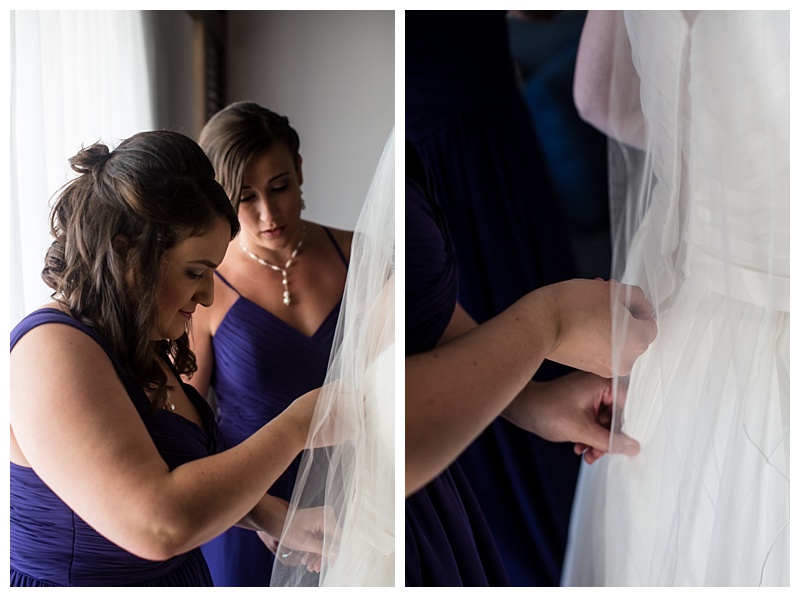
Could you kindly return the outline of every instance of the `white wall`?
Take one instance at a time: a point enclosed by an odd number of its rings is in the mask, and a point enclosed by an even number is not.
[[[353,228],[386,139],[394,124],[394,46],[394,11],[229,11],[228,16],[227,101],[251,100],[288,117],[299,135],[304,177],[303,193],[307,206],[304,217],[315,222],[346,229]]]
[[[386,138],[394,123],[394,11],[229,11],[228,101],[251,99],[288,116],[300,135],[304,167],[304,197],[308,206],[305,218],[339,228],[353,229]],[[193,20],[185,10],[145,11],[145,22],[151,26],[146,48],[149,63],[158,67],[152,75],[155,122],[140,123],[133,130],[111,134],[103,140],[111,144],[133,132],[153,127],[178,131],[194,138],[192,42]],[[41,216],[29,220],[14,212],[15,230],[36,229],[25,237],[38,236],[42,242],[23,252],[36,262],[29,267],[12,262],[17,281],[25,275],[33,279],[29,297],[12,305],[10,319],[14,323],[51,294],[39,279],[41,260],[50,241],[46,201],[64,180],[60,180],[35,193],[28,182],[24,192],[42,203]],[[85,138],[68,138],[69,151],[48,157],[41,149],[32,153],[60,173],[67,173],[67,160],[81,144],[97,141],[97,132]],[[44,181],[44,164],[34,168],[39,174],[32,179]],[[35,98],[22,98],[21,104],[32,103]],[[30,140],[30,123],[24,127]],[[23,288],[23,282],[14,282],[17,289]]]
[[[194,29],[193,18],[185,11],[173,10],[143,11],[152,37],[148,45],[149,61],[151,65],[154,108],[157,128],[170,130],[182,133],[196,140],[194,116],[194,98],[193,33]]]

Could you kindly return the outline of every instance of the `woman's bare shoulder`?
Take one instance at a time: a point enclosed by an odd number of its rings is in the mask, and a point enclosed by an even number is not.
[[[353,231],[340,229],[326,226],[345,255],[349,262],[351,246],[353,236]]]
[[[18,361],[30,358],[40,362],[47,362],[49,371],[63,363],[86,363],[92,370],[103,369],[103,360],[111,367],[110,359],[103,348],[96,339],[78,327],[71,325],[64,321],[54,320],[41,323],[30,329],[18,340],[11,353],[14,360]],[[69,315],[68,309],[56,303],[43,306],[39,311],[46,309],[56,309]],[[49,360],[57,355],[59,356],[56,362]]]

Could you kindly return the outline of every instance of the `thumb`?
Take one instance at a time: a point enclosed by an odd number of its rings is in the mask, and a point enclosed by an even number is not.
[[[638,454],[640,450],[640,446],[637,441],[622,433],[612,433],[608,451],[611,453],[618,453],[632,456]]]
[[[631,324],[638,327],[638,331],[639,335],[644,342],[646,346],[652,343],[656,338],[658,331],[658,326],[655,320],[651,314],[648,314],[644,316],[638,317],[634,314],[635,321]]]
[[[592,421],[586,429],[584,437],[577,440],[577,443],[582,443],[589,447],[594,448],[609,453],[619,453],[629,455],[633,455],[638,454],[640,447],[637,441],[622,433],[612,433],[606,428]]]

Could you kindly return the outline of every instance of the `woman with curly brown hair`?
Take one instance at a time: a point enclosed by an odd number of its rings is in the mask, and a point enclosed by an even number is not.
[[[210,306],[214,298],[213,274],[240,225],[202,150],[190,139],[172,132],[145,132],[124,140],[113,152],[100,142],[80,151],[70,162],[78,176],[64,187],[52,210],[51,228],[54,240],[47,254],[43,278],[53,290],[53,301],[24,318],[12,332],[10,367],[11,483],[10,557],[12,586],[210,585],[212,580],[198,546],[236,524],[279,535],[287,509],[264,491],[303,448],[317,395],[309,393],[235,449],[227,450],[212,413],[199,393],[180,379],[197,370],[187,339],[196,306]],[[320,512],[308,510],[309,531],[319,532]],[[299,546],[314,551],[304,539]]]

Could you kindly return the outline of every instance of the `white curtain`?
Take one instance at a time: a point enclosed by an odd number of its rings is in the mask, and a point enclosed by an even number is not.
[[[51,291],[40,279],[44,255],[50,243],[48,215],[52,197],[71,176],[67,160],[81,148],[101,140],[112,148],[121,140],[137,132],[154,128],[154,112],[148,67],[145,23],[142,11],[14,11],[11,16],[10,246],[9,308],[12,327],[26,314],[48,300]]]

